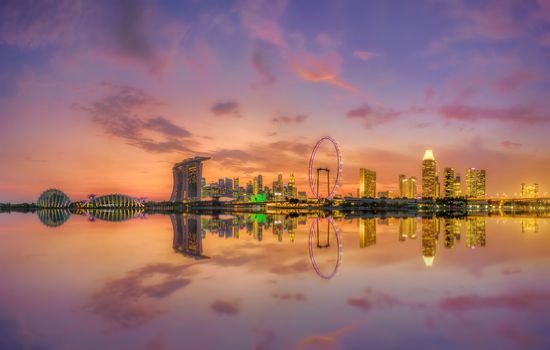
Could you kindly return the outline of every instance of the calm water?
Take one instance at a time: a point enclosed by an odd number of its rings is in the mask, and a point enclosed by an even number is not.
[[[125,215],[103,214],[68,216],[60,213],[0,214],[0,349],[361,349],[372,348],[394,349],[411,348],[434,349],[550,349],[550,219],[534,218],[472,217],[465,220],[422,218],[334,218],[294,217],[262,215],[178,216],[147,215],[121,222],[109,222],[102,219],[124,219]]]

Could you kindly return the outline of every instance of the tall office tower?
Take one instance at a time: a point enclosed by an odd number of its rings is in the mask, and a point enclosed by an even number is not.
[[[224,179],[220,178],[218,181],[218,188],[219,194],[222,194],[222,196],[225,192],[225,183]]]
[[[432,150],[427,149],[425,153],[422,162],[422,196],[429,198],[437,198],[438,191],[437,170],[437,166]]]
[[[283,193],[283,177],[282,173],[278,173],[277,180],[277,191],[274,190],[274,192]]]
[[[233,188],[233,183],[232,179],[228,178],[225,178],[225,195],[228,196],[232,196]]]
[[[260,176],[259,174],[257,178],[258,184],[258,190],[259,192],[263,192],[263,177],[260,173]]]
[[[360,168],[359,192],[359,197],[368,197],[372,198],[376,197],[376,172],[364,168]]]
[[[406,198],[416,198],[417,196],[417,181],[416,177],[410,177],[408,180],[408,197]]]
[[[295,178],[294,174],[291,174],[289,179],[288,188],[288,197],[293,198],[297,198],[297,189],[295,183]]]
[[[402,174],[400,176],[399,174],[398,180],[399,196],[400,198],[407,197],[405,189],[406,181],[407,183],[406,176]]]
[[[258,182],[258,178],[256,177],[253,178],[252,187],[252,193],[253,195],[257,195],[259,191]]]
[[[246,188],[246,194],[248,195],[252,195],[253,193],[253,184],[251,180],[250,179],[247,183]]]
[[[444,169],[444,197],[447,198],[455,197],[455,185],[456,173],[454,169],[455,168],[449,168],[449,167]]]
[[[439,198],[441,195],[441,185],[439,177],[440,176],[436,176],[436,182],[435,180],[436,187],[435,194],[435,198]]]

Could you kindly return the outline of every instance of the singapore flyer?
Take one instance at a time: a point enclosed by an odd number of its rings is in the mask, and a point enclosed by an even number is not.
[[[309,165],[309,181],[310,189],[314,197],[319,200],[324,199],[332,199],[340,183],[342,171],[342,161],[341,152],[338,144],[331,136],[325,136],[316,143],[311,154]],[[330,168],[318,168],[314,169],[314,162],[319,148],[324,142],[328,142],[332,144],[336,153],[337,163],[337,170],[335,180],[331,188],[330,184]],[[327,178],[327,195],[323,198],[320,193],[319,186],[321,172],[326,172]],[[316,172],[316,183],[314,180],[314,172]]]
[[[335,276],[339,269],[341,264],[342,250],[342,246],[339,233],[336,227],[332,218],[328,217],[328,232],[329,236],[331,227],[336,237],[337,251],[337,256],[336,263],[334,268],[330,274],[326,274],[321,271],[314,257],[313,248],[314,234],[320,223],[321,218],[317,217],[312,223],[310,230],[309,245],[309,252],[310,260],[314,269],[318,276],[326,280],[330,280]],[[317,241],[317,247],[324,247],[325,248],[329,246],[329,244],[322,246]]]

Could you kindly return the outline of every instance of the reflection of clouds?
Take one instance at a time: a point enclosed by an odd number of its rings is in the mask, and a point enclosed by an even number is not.
[[[295,342],[294,346],[291,348],[296,350],[301,349],[322,349],[341,348],[338,338],[343,335],[351,332],[355,330],[356,326],[349,326],[334,331],[329,333],[323,334],[318,334],[308,335],[304,337],[296,343]]]
[[[276,339],[277,338],[275,332],[271,330],[255,330],[255,332],[259,333],[260,337],[259,341],[258,341],[254,347],[255,350],[262,350],[272,348],[271,344],[272,345]]]
[[[288,292],[284,292],[282,293],[275,293],[271,294],[273,298],[285,301],[286,300],[305,301],[306,299],[305,295],[304,294],[299,292],[293,293]]]
[[[389,307],[393,306],[402,305],[401,301],[395,297],[387,293],[375,291],[368,287],[365,291],[365,295],[357,298],[347,298],[347,304],[351,306],[356,307],[364,311],[368,311],[373,307]]]
[[[482,309],[499,308],[519,309],[523,310],[527,309],[535,311],[545,306],[550,306],[550,292],[523,291],[515,294],[487,296],[480,296],[476,294],[471,294],[445,298],[440,303],[440,308],[446,311],[458,312],[462,312]]]
[[[165,338],[163,334],[158,334],[158,335],[151,339],[147,344],[145,349],[148,350],[166,350],[169,348],[166,344]]]
[[[218,301],[214,301],[211,305],[212,310],[219,314],[228,315],[235,315],[240,312],[240,304],[238,300],[233,301],[229,301],[217,300]]]
[[[6,315],[0,309],[0,349],[13,350],[25,350],[29,349],[36,350],[46,350],[53,349],[52,346],[36,341],[28,331],[22,329],[16,320]]]
[[[102,288],[93,294],[83,308],[92,312],[105,319],[112,329],[125,329],[137,327],[146,324],[163,312],[150,301],[165,298],[188,285],[191,280],[187,278],[183,278],[187,268],[191,265],[152,264],[137,270],[131,271],[124,277],[107,282]],[[148,283],[148,279],[157,279],[161,278],[161,282]]]

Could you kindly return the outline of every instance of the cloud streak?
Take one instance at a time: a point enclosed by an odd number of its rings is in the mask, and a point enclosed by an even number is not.
[[[241,107],[239,103],[234,100],[226,100],[220,101],[214,103],[211,107],[211,111],[214,115],[218,116],[239,117],[241,116]]]

